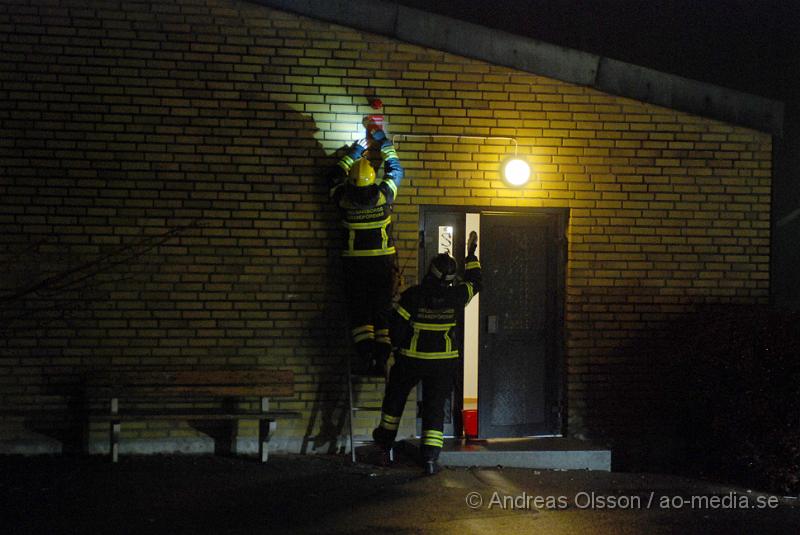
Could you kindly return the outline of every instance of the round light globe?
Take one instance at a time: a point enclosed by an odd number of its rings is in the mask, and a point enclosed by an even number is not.
[[[519,187],[524,185],[530,180],[530,166],[523,160],[518,158],[514,158],[507,161],[503,166],[503,178],[508,184],[514,187]]]

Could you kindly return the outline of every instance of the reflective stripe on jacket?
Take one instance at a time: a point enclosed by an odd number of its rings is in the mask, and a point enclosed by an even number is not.
[[[395,253],[392,232],[391,208],[404,173],[392,143],[387,139],[381,144],[381,155],[384,161],[384,177],[368,187],[355,187],[346,180],[348,172],[362,156],[364,149],[358,145],[354,145],[350,153],[344,156],[338,163],[330,194],[339,208],[344,235],[345,246],[341,256],[354,257],[390,255]]]
[[[442,287],[433,282],[424,282],[405,291],[394,306],[391,337],[401,355],[412,358],[427,359],[450,359],[459,357],[459,349],[455,334],[458,317],[463,308],[481,288],[481,265],[475,256],[466,258],[464,281],[449,287]]]

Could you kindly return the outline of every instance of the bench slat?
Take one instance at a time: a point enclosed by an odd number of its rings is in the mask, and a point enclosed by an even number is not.
[[[124,394],[125,397],[148,396],[158,396],[165,397],[174,396],[185,397],[189,396],[200,397],[244,397],[248,396],[265,397],[291,397],[294,393],[293,383],[283,383],[281,384],[269,384],[246,386],[187,385],[157,386],[136,385],[132,386],[117,386],[111,385],[95,387],[90,390],[96,395]]]
[[[127,371],[93,374],[88,377],[87,384],[95,387],[110,386],[131,386],[140,385],[163,386],[186,385],[209,386],[256,385],[269,385],[292,384],[294,379],[292,370],[284,369],[265,369],[263,370],[179,370]]]
[[[110,449],[112,462],[117,462],[122,421],[160,420],[225,420],[254,419],[259,421],[258,430],[259,457],[263,463],[268,460],[268,444],[275,429],[277,418],[299,418],[301,413],[285,410],[268,410],[270,397],[289,397],[294,395],[294,378],[292,370],[258,369],[220,369],[179,370],[130,369],[94,373],[87,376],[84,383],[87,398],[105,398],[109,408],[108,412],[90,411],[89,419],[110,422]],[[260,410],[228,408],[188,407],[189,402],[207,398],[249,397],[261,397]],[[174,404],[181,408],[167,406],[156,409],[129,409],[129,401],[146,399],[158,399],[162,405]]]
[[[107,421],[118,420],[123,421],[174,420],[223,420],[256,419],[260,420],[282,418],[300,418],[300,412],[282,410],[263,412],[232,412],[228,413],[207,411],[203,412],[157,410],[159,411],[133,411],[121,412],[115,415],[108,413],[92,413],[91,419],[97,421]]]

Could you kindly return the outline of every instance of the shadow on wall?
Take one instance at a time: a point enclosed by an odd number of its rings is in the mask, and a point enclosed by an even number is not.
[[[111,369],[110,358],[99,365],[100,357],[81,340],[82,333],[98,325],[92,311],[113,309],[112,292],[123,287],[128,291],[151,280],[159,271],[159,261],[164,259],[158,249],[198,226],[197,221],[151,236],[137,237],[124,244],[105,248],[100,252],[90,255],[77,253],[55,233],[48,236],[18,235],[19,241],[0,254],[0,264],[5,275],[0,286],[0,337],[3,357],[22,363],[12,370],[3,392],[6,396],[4,414],[12,420],[6,423],[2,438],[7,439],[21,431],[34,452],[48,452],[60,448],[65,454],[84,452],[88,436],[87,415],[90,408],[84,394],[83,383],[89,371]],[[52,445],[35,444],[41,436]],[[76,364],[76,360],[84,361],[84,365]]]
[[[318,130],[312,118],[306,115],[289,111],[286,116],[291,117],[290,126],[297,126],[304,136],[298,141],[304,146],[315,146],[314,153],[322,156],[313,158],[313,167],[302,170],[304,179],[308,179],[315,191],[319,190],[324,198],[324,209],[319,212],[323,214],[324,230],[320,231],[324,245],[325,257],[318,260],[325,262],[322,308],[304,327],[304,337],[309,343],[299,343],[301,348],[310,355],[309,367],[314,371],[311,377],[317,384],[300,450],[304,454],[312,451],[330,454],[343,453],[346,446],[339,443],[349,418],[348,407],[347,377],[348,361],[353,351],[343,290],[343,268],[340,255],[342,244],[340,221],[338,211],[329,197],[329,174],[338,161],[350,149],[350,144],[341,145],[331,156],[325,155],[315,137]]]
[[[305,184],[318,209],[303,215],[313,217],[314,237],[298,238],[294,240],[303,262],[302,290],[316,293],[315,301],[322,305],[311,307],[314,311],[303,323],[295,342],[297,355],[305,358],[309,374],[306,379],[316,385],[300,450],[301,454],[321,450],[327,453],[336,453],[339,448],[339,440],[347,420],[347,361],[351,350],[342,285],[343,275],[340,257],[341,239],[338,213],[329,198],[328,174],[349,145],[342,146],[330,157],[315,138],[319,131],[313,117],[296,111],[278,102],[277,107],[279,119],[266,138],[267,145],[272,139],[281,144],[288,139],[289,145],[280,149],[287,173],[298,180],[301,192]]]
[[[614,351],[603,362],[591,365],[591,381],[587,384],[585,417],[587,433],[591,439],[602,441],[613,450],[613,470],[634,471],[651,471],[669,469],[672,461],[680,458],[686,448],[684,429],[680,429],[675,406],[680,396],[673,378],[680,371],[674,351],[676,338],[686,335],[694,320],[694,313],[689,313],[684,317],[678,318],[658,331],[645,333]]]
[[[328,155],[315,138],[317,128],[314,119],[279,102],[260,101],[243,137],[257,140],[258,147],[244,147],[221,164],[191,165],[176,180],[175,165],[152,164],[151,173],[124,169],[132,161],[147,161],[143,154],[123,154],[118,161],[86,162],[97,170],[98,182],[112,187],[111,177],[123,177],[130,183],[126,198],[85,197],[52,207],[55,217],[68,204],[71,214],[87,212],[80,208],[105,208],[125,222],[107,221],[108,226],[124,225],[120,241],[97,248],[74,246],[93,243],[93,235],[67,236],[54,224],[51,231],[34,236],[16,228],[16,240],[7,240],[0,259],[19,276],[5,278],[0,303],[3,354],[22,364],[14,372],[17,382],[3,384],[0,396],[11,411],[24,415],[24,428],[62,442],[65,453],[85,450],[87,407],[81,385],[89,373],[152,366],[187,368],[228,365],[293,366],[296,380],[314,389],[302,447],[334,451],[346,419],[346,361],[350,348],[342,289],[338,217],[328,197],[327,171],[335,164],[338,154]],[[188,148],[191,154],[227,154],[231,129],[212,125],[202,117],[171,117],[166,128],[192,130],[196,144]],[[56,161],[61,167],[47,168],[48,176],[69,181],[71,160]],[[162,159],[179,161],[188,147],[164,145]],[[194,427],[223,441],[231,434],[201,425]],[[138,216],[124,219],[113,207],[121,205]],[[231,310],[242,311],[230,329],[226,327]],[[271,328],[244,327],[249,323],[275,323]],[[176,212],[202,214],[190,220]],[[286,249],[296,249],[299,255],[283,256]],[[117,170],[105,179],[108,164]],[[234,237],[218,245],[220,235]],[[18,416],[4,422],[19,425]],[[76,224],[87,224],[80,214]],[[134,236],[130,225],[140,225]],[[216,214],[230,212],[227,220]],[[159,123],[151,134],[159,135]]]
[[[691,360],[703,357],[691,346],[703,332],[696,328],[713,315],[709,310],[697,309],[675,317],[648,331],[610,354],[606,363],[593,365],[592,374],[598,378],[588,384],[586,396],[587,410],[587,429],[592,438],[604,440],[613,450],[615,470],[636,471],[671,470],[679,468],[678,463],[688,467],[687,458],[693,439],[686,417],[708,408],[694,406],[691,400],[695,398],[689,374],[693,373]]]
[[[613,448],[616,470],[637,471],[662,471],[694,475],[704,474],[777,492],[797,492],[800,488],[800,363],[800,332],[797,328],[800,315],[756,305],[705,305],[676,319],[656,336],[643,337],[617,353],[600,373],[607,381],[592,383],[587,393],[589,431],[592,437],[606,440]]]

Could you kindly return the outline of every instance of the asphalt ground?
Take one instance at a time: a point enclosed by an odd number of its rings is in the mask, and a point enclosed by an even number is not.
[[[800,526],[800,506],[797,499],[714,482],[671,475],[582,471],[556,471],[502,468],[446,468],[434,476],[424,476],[411,459],[402,459],[393,467],[381,467],[366,463],[351,465],[347,456],[273,455],[265,465],[251,458],[171,455],[167,456],[123,456],[116,466],[101,457],[0,457],[0,533],[73,534],[211,533],[217,534],[306,533],[355,534],[468,534],[472,533],[533,534],[677,534],[797,533]]]

